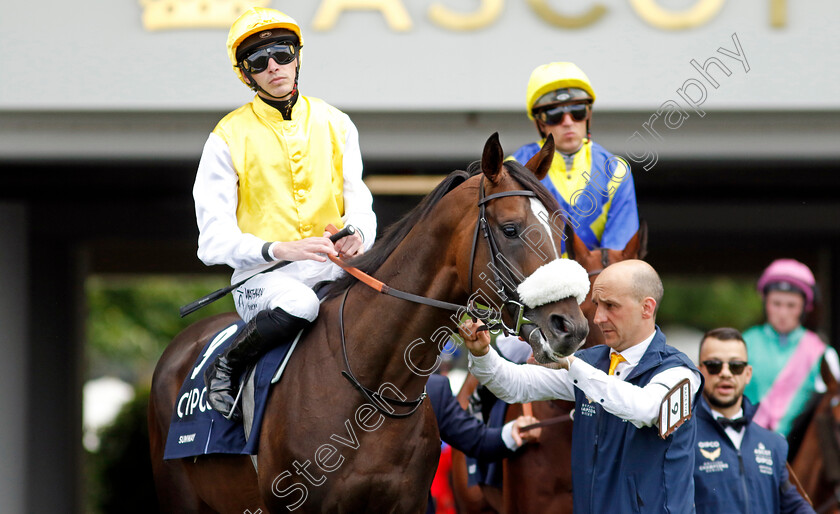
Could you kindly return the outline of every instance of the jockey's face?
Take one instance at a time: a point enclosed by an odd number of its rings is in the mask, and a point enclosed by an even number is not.
[[[705,339],[702,343],[699,359],[700,363],[699,368],[705,380],[703,395],[711,406],[716,410],[729,417],[735,414],[741,407],[741,400],[745,386],[750,382],[752,371],[751,365],[747,365],[740,374],[736,375],[731,372],[729,362],[747,362],[747,352],[745,344],[738,340],[721,340],[710,337]],[[713,375],[703,363],[708,361],[718,361],[723,363],[720,372]]]
[[[569,113],[562,116],[562,120],[558,124],[549,125],[541,121],[537,120],[539,127],[545,135],[552,134],[554,138],[556,149],[561,152],[567,154],[571,154],[579,150],[585,137],[586,137],[588,120],[591,116],[591,106],[588,117],[580,121],[575,120]],[[575,102],[579,104],[585,104],[582,102]]]
[[[766,296],[765,304],[768,323],[780,334],[788,334],[799,326],[804,306],[804,299],[800,293],[789,291],[770,291]]]
[[[276,100],[280,99],[287,100],[289,94],[294,90],[297,67],[297,57],[292,62],[280,65],[273,59],[268,59],[268,66],[264,71],[252,74],[251,77],[264,90],[257,93],[262,97],[271,100]],[[269,93],[272,97],[266,96],[263,91]]]

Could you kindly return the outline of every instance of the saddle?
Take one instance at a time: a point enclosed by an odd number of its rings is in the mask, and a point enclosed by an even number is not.
[[[171,420],[164,453],[164,460],[183,458],[216,453],[254,455],[257,451],[262,418],[270,387],[278,381],[303,332],[299,332],[295,338],[281,343],[261,357],[259,361],[240,378],[240,388],[237,401],[242,402],[243,410],[248,418],[246,425],[241,421],[235,422],[227,419],[212,409],[206,401],[206,388],[203,380],[204,370],[236,337],[246,324],[240,320],[215,334],[203,348],[179,391]],[[245,387],[250,382],[250,389]]]

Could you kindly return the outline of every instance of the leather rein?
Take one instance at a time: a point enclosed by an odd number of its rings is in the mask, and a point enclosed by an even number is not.
[[[472,278],[479,231],[481,230],[490,248],[490,267],[493,271],[498,294],[503,303],[503,308],[511,306],[516,309],[515,320],[515,328],[507,327],[502,320],[501,312],[497,312],[490,308],[479,308],[471,301],[465,306],[409,293],[393,288],[358,269],[349,265],[337,257],[330,255],[329,259],[364,284],[383,294],[420,304],[453,311],[464,311],[475,317],[492,320],[488,327],[501,325],[504,331],[518,335],[522,326],[533,323],[524,317],[525,306],[519,300],[515,285],[523,279],[516,281],[512,277],[508,267],[498,267],[497,262],[497,254],[502,255],[486,219],[486,204],[493,199],[512,196],[537,197],[533,191],[523,190],[504,191],[485,196],[483,175],[479,187],[479,216],[474,233],[470,260],[469,277],[469,291],[472,291]],[[339,320],[342,351],[346,369],[340,372],[380,413],[391,418],[401,419],[411,416],[420,406],[427,395],[425,391],[415,400],[407,401],[391,397],[366,387],[357,379],[352,371],[347,353],[344,322],[344,308],[351,285],[344,293],[339,310]],[[396,413],[393,408],[385,404],[411,409],[404,413]],[[507,276],[501,278],[502,269]]]

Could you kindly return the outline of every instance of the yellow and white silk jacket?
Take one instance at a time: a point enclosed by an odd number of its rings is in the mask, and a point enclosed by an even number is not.
[[[351,223],[361,232],[367,249],[373,243],[377,221],[372,210],[372,196],[362,180],[362,166],[357,129],[347,115],[319,99],[300,96],[293,108],[290,120],[284,120],[280,112],[256,96],[253,101],[228,114],[218,123],[205,144],[193,190],[199,234],[198,257],[207,265],[226,264],[240,271],[266,265],[263,249],[267,242],[292,241],[323,234],[324,227],[330,222],[340,228]]]

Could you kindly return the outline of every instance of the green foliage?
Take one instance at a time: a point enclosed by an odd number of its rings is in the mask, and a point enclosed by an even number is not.
[[[146,388],[136,390],[135,398],[124,405],[122,409],[111,425],[103,429],[100,435],[101,444],[98,452],[88,454],[87,464],[89,471],[89,509],[100,514],[134,514],[158,512],[149,453],[149,438],[147,424],[147,410],[150,391]]]
[[[754,288],[754,280],[736,279],[721,276],[709,278],[688,278],[675,276],[671,277],[665,276],[663,280],[665,294],[657,316],[657,324],[662,325],[681,325],[690,326],[703,331],[722,326],[728,326],[743,330],[751,326],[763,322],[763,313],[761,300]]]
[[[134,383],[147,380],[162,351],[175,335],[192,323],[204,317],[234,310],[233,302],[230,295],[184,318],[179,318],[179,307],[215,290],[229,285],[229,276],[174,277],[170,276],[99,276],[91,276],[86,282],[86,292],[88,305],[87,342],[89,376],[95,377],[105,374],[115,375],[129,382]]]

